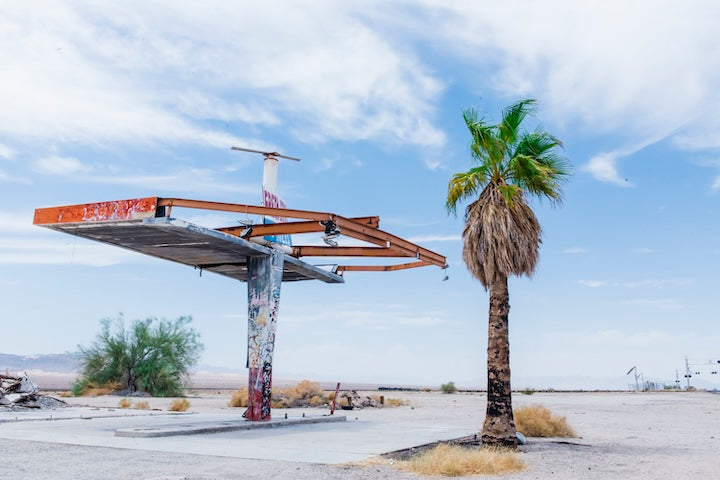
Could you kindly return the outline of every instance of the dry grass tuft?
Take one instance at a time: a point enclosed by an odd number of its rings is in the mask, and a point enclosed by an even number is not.
[[[318,407],[329,403],[328,397],[324,391],[320,388],[319,384],[308,380],[303,380],[292,388],[279,389],[273,392],[272,401],[272,408]]]
[[[83,396],[101,396],[110,394],[122,388],[122,385],[118,382],[109,382],[102,385],[98,385],[92,384],[85,388],[81,390],[80,395]]]
[[[177,399],[173,401],[170,405],[168,409],[169,411],[184,412],[188,410],[191,405],[189,401],[184,398],[180,398],[182,399]]]
[[[58,392],[58,394],[57,395],[62,398],[68,398],[73,397],[73,395],[71,391],[61,391],[63,392]]]
[[[399,467],[422,475],[464,476],[471,475],[493,475],[521,471],[527,468],[517,452],[507,449],[485,447],[481,448],[476,447],[468,448],[452,445],[442,444],[407,461],[399,462]]]
[[[131,404],[131,403],[130,399],[126,398],[124,398],[119,401],[119,407],[125,409],[130,408]]]
[[[517,431],[518,431],[529,437],[577,437],[577,435],[567,422],[566,417],[552,414],[550,410],[543,406],[539,405],[532,405],[520,408],[514,411],[514,417]]]
[[[135,401],[134,408],[137,409],[142,410],[146,410],[150,409],[150,405],[148,401],[137,401],[136,403]]]
[[[248,407],[248,388],[246,387],[238,390],[232,394],[230,401],[227,406],[234,407]]]

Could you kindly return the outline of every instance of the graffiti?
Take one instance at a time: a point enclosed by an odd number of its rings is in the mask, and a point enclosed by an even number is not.
[[[74,223],[85,222],[129,220],[150,218],[155,216],[157,197],[152,197],[144,198],[106,202],[39,209],[35,210],[34,224]]]
[[[247,366],[249,370],[249,405],[246,417],[251,420],[271,420],[271,411],[272,363],[273,358],[277,319],[284,260],[284,253],[277,251],[273,251],[270,256],[249,258],[248,265],[248,347]]]
[[[281,199],[275,194],[267,190],[263,186],[263,206],[275,208],[287,208],[283,200]],[[278,243],[289,246],[292,246],[292,240],[290,235],[272,235],[262,237],[268,241]],[[272,224],[280,222],[286,222],[287,218],[279,216],[264,216],[264,224]]]

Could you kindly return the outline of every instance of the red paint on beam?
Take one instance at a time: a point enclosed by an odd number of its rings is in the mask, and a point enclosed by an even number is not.
[[[39,225],[109,221],[141,219],[154,217],[157,206],[157,197],[148,197],[143,198],[84,204],[56,207],[40,208],[35,210],[33,225]]]

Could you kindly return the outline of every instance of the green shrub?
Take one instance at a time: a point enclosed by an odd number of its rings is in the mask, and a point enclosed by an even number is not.
[[[190,327],[191,317],[181,317],[174,321],[162,320],[151,318],[142,321],[136,320],[129,329],[125,328],[124,320],[121,315],[118,319],[105,319],[101,321],[101,331],[90,347],[79,346],[79,354],[82,366],[82,374],[73,386],[73,394],[80,395],[93,386],[117,385],[119,390],[126,390],[129,394],[141,390],[147,392],[154,396],[181,396],[183,392],[182,382],[198,359],[203,346],[196,331]]]
[[[457,389],[453,381],[449,382],[440,386],[442,393],[447,394],[453,394],[457,392]]]

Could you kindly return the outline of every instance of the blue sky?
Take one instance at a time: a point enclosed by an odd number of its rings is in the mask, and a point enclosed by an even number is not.
[[[468,137],[460,111],[473,105],[494,121],[503,107],[523,97],[538,98],[541,107],[529,127],[540,125],[563,140],[575,173],[567,185],[562,207],[533,203],[545,234],[536,276],[511,280],[511,358],[515,386],[624,385],[626,371],[635,364],[646,377],[672,382],[686,355],[697,360],[720,359],[717,300],[720,247],[720,119],[719,6],[711,2],[476,2],[412,1],[407,2],[201,2],[126,2],[116,5],[79,1],[5,5],[0,25],[0,297],[2,301],[3,353],[31,354],[70,351],[94,338],[99,319],[123,313],[127,319],[192,315],[207,348],[201,363],[239,369],[245,366],[246,286],[231,280],[32,226],[32,212],[37,207],[151,196],[181,197],[254,204],[261,200],[262,159],[230,150],[231,145],[274,150],[304,159],[280,164],[279,193],[290,207],[336,212],[347,216],[380,215],[382,228],[446,255],[451,266],[447,283],[437,267],[390,273],[347,273],[344,286],[309,282],[283,285],[274,372],[280,378],[434,384],[451,380],[470,387],[484,384],[487,294],[468,274],[461,260],[462,217],[448,216],[443,208],[447,182],[452,173],[469,168]],[[239,218],[186,210],[180,217],[212,227],[235,224]],[[720,386],[708,367],[697,367],[702,379]]]

